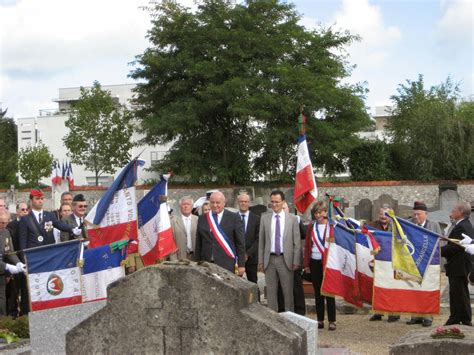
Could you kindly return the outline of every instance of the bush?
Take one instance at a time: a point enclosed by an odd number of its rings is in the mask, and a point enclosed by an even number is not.
[[[9,330],[14,333],[20,338],[29,338],[29,328],[28,317],[26,316],[19,317],[15,319],[11,317],[0,317],[0,328]]]
[[[384,180],[389,180],[393,179],[393,171],[391,153],[391,147],[387,143],[379,141],[366,141],[352,150],[349,156],[348,166],[351,174],[352,180],[359,181]]]

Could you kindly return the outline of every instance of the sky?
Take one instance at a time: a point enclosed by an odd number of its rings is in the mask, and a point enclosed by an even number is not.
[[[130,83],[135,82],[127,76],[133,68],[132,61],[150,45],[145,36],[151,27],[149,13],[143,10],[149,0],[0,0],[0,100],[2,109],[8,108],[8,116],[18,118],[38,115],[39,109],[55,109],[58,105],[51,99],[58,98],[58,88],[88,86],[97,79],[102,85]],[[419,74],[423,74],[427,86],[440,84],[450,76],[453,81],[460,84],[462,96],[467,99],[474,96],[474,43],[473,39],[474,1],[468,0],[296,0],[292,1],[301,17],[301,23],[308,28],[329,27],[359,35],[361,40],[346,48],[349,63],[355,66],[350,77],[345,80],[349,83],[363,83],[369,90],[366,100],[368,111],[373,114],[375,106],[390,105],[390,96],[396,94],[397,87],[409,80],[417,80]],[[178,0],[184,5],[193,7],[193,0]]]

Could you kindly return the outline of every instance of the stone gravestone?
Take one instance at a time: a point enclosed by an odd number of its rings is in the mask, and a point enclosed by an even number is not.
[[[109,298],[106,306],[70,331],[66,337],[66,350],[68,354],[89,353],[131,354],[136,353],[171,354],[249,354],[253,353],[268,354],[306,354],[306,331],[256,302],[257,296],[256,285],[246,281],[213,264],[205,263],[197,263],[183,262],[168,262],[139,270],[133,274],[121,279],[109,286],[108,293]]]
[[[355,219],[359,220],[363,220],[367,222],[372,221],[372,210],[373,208],[371,200],[367,199],[360,199],[359,204],[355,206],[355,215]]]
[[[401,338],[398,343],[391,346],[389,351],[390,355],[403,355],[407,354],[414,355],[436,354],[443,355],[451,354],[455,355],[460,354],[474,354],[474,330],[472,327],[461,325],[456,326],[465,334],[465,339],[451,339],[447,338],[441,339],[433,339],[430,335],[434,328],[430,328],[410,331]]]
[[[297,314],[293,312],[284,312],[279,314],[280,315],[306,330],[307,340],[307,345],[308,355],[316,355],[318,350],[317,344],[318,326],[318,322],[313,319]]]
[[[429,212],[428,218],[438,222],[440,222],[446,225],[450,223],[449,215],[452,209],[459,201],[459,196],[456,190],[449,189],[441,191],[440,187],[439,204],[439,210]]]
[[[374,200],[372,214],[372,220],[377,220],[380,209],[384,204],[388,204],[395,212],[395,214],[398,214],[398,200],[392,198],[390,195],[386,194],[381,194],[377,200]]]

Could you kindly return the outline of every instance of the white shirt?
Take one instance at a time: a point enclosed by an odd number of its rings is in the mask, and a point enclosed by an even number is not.
[[[80,219],[82,218],[74,214],[74,216],[77,226],[80,227],[82,222],[84,222]]]
[[[217,218],[218,222],[216,223],[220,224],[221,222],[224,211],[225,210],[221,211],[218,215],[217,213]],[[211,210],[210,214],[211,212],[211,216],[212,218],[214,214]]]
[[[187,240],[187,244],[186,242],[188,252],[193,250],[192,244],[191,233],[191,221],[192,223],[191,215],[187,216],[181,215],[183,223],[185,227]]]
[[[243,219],[244,229],[244,233],[245,233],[247,228],[249,215],[249,211],[244,212],[240,212],[239,210],[239,215],[242,220],[242,217],[244,214],[245,218]]]
[[[279,221],[280,219],[280,249],[281,253],[284,253],[283,244],[284,233],[285,225],[285,213],[283,210],[278,213],[279,217],[280,215]],[[277,215],[274,211],[272,214],[271,227],[271,250],[270,248],[271,253],[275,253],[275,235],[276,215]]]
[[[318,231],[321,238],[324,236],[324,244],[326,247],[327,240],[329,237],[329,231],[330,229],[329,224],[317,224]],[[311,242],[312,247],[311,252],[311,259],[318,260],[322,260],[322,255],[320,252],[318,247],[314,244],[313,239]],[[318,238],[318,236],[316,233],[316,238]],[[311,236],[312,238],[312,233]],[[324,252],[324,247],[323,250]]]
[[[40,213],[42,215],[42,219],[44,222],[44,215],[43,210],[38,211],[36,210],[32,210],[33,213],[35,217],[38,222],[39,223],[40,223],[39,218]]]

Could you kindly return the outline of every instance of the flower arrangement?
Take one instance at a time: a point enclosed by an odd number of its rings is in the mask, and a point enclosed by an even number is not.
[[[465,337],[464,333],[457,327],[455,326],[451,327],[447,327],[439,326],[431,333],[431,338],[450,338],[461,339]]]

